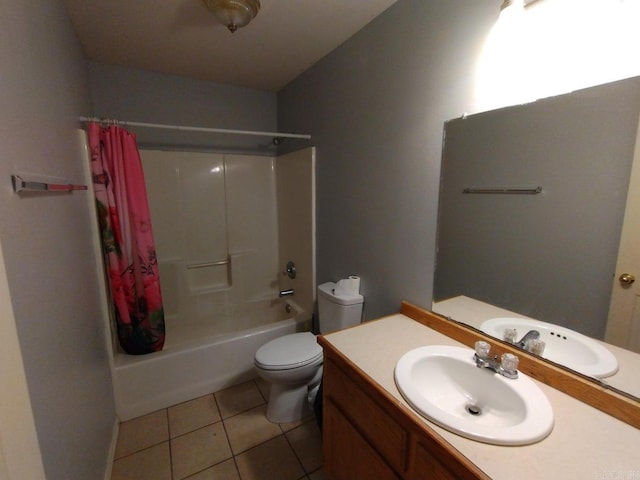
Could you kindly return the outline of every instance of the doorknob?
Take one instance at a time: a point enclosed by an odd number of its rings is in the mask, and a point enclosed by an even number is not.
[[[619,279],[620,283],[624,286],[628,286],[632,285],[635,281],[636,280],[634,274],[624,273],[620,275]]]
[[[290,279],[295,279],[297,274],[296,267],[293,261],[289,261],[286,266],[286,273]]]

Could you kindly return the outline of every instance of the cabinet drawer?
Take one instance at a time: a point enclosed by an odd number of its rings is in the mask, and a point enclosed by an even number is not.
[[[366,439],[381,455],[391,467],[401,474],[405,473],[408,444],[408,435],[380,405],[370,398],[375,392],[367,393],[344,373],[331,359],[326,358],[324,368],[324,395],[332,400],[349,420]]]

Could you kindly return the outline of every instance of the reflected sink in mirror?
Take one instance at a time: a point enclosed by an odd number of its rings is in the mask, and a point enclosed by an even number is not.
[[[409,351],[401,357],[395,368],[394,375],[399,391],[408,403],[422,416],[448,430],[464,437],[486,443],[500,445],[524,445],[540,441],[552,431],[554,419],[552,408],[544,393],[530,378],[520,372],[517,379],[508,379],[490,370],[476,367],[473,349],[448,346],[425,346]]]
[[[480,325],[480,330],[487,334],[502,340],[505,329],[516,329],[518,339],[522,338],[528,331],[535,330],[540,333],[540,339],[546,343],[542,357],[565,366],[585,375],[601,378],[609,377],[618,371],[618,363],[614,355],[600,343],[575,331],[556,325],[533,319],[513,317],[500,317],[487,320]]]

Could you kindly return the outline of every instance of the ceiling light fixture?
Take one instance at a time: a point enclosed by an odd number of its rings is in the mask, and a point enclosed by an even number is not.
[[[260,0],[203,0],[208,9],[212,11],[219,21],[225,25],[233,33],[239,28],[247,25],[257,14],[260,8]]]
[[[508,7],[512,5],[512,0],[504,0],[500,8],[501,11]]]
[[[542,0],[503,0],[503,1],[500,8],[501,11],[515,3],[517,6],[526,8],[529,7],[535,3],[536,3]]]

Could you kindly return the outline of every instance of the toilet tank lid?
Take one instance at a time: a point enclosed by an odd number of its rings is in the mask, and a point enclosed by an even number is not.
[[[364,298],[361,294],[353,293],[337,288],[337,284],[333,282],[327,282],[318,286],[318,294],[331,302],[343,305],[363,304]]]

